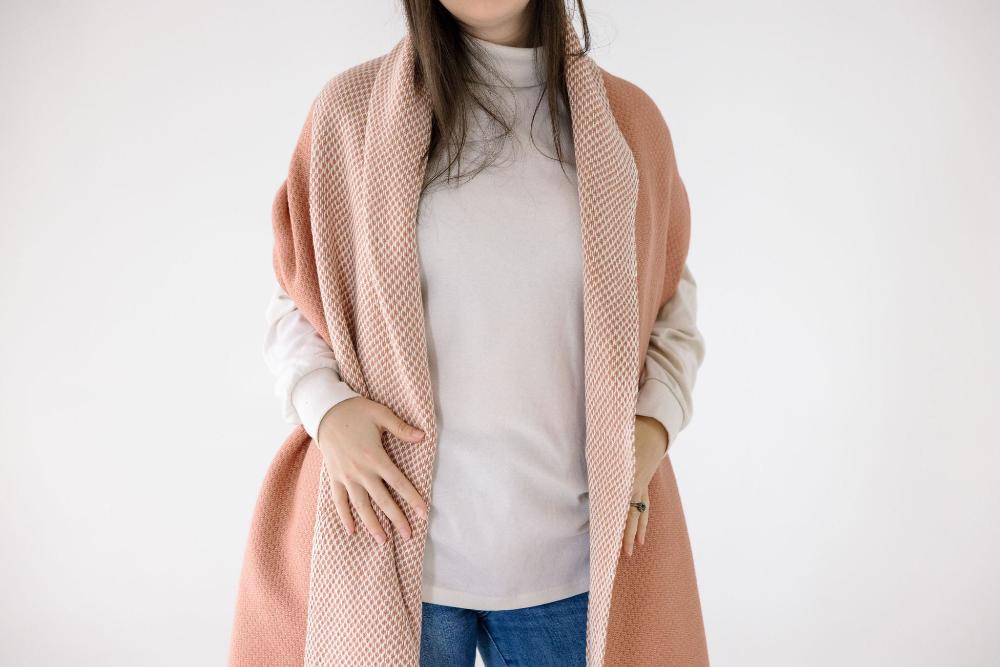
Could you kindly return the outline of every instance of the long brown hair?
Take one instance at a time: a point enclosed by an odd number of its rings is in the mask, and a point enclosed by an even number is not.
[[[447,151],[446,163],[439,171],[425,178],[425,187],[442,174],[447,174],[448,180],[471,177],[483,169],[499,153],[500,145],[513,130],[488,93],[470,86],[469,79],[473,78],[473,59],[490,70],[496,71],[487,57],[466,39],[458,21],[438,0],[403,0],[410,35],[416,54],[416,85],[425,87],[433,112],[431,138],[425,157],[430,159],[439,151]],[[565,0],[530,0],[531,21],[529,31],[529,45],[542,47],[545,66],[544,90],[535,107],[536,113],[543,97],[547,97],[557,161],[564,163],[560,137],[559,102],[569,111],[568,93],[565,80],[566,43],[565,32],[571,17]],[[484,160],[474,169],[461,174],[461,156],[468,134],[469,111],[474,105],[482,109],[502,131],[490,142],[484,142]],[[583,0],[567,0],[575,6],[581,21],[583,41],[582,51],[570,55],[578,58],[590,49],[590,36]]]

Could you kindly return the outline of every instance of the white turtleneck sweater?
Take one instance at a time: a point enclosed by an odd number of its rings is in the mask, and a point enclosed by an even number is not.
[[[535,114],[532,141],[528,126],[544,86],[533,59],[544,56],[540,49],[510,47],[474,39],[490,55],[509,86],[478,66],[476,70],[513,126],[497,160],[480,173],[455,185],[439,180],[422,195],[416,224],[429,359],[439,433],[423,572],[423,601],[481,610],[512,609],[554,601],[589,590],[589,506],[584,446],[585,442],[582,267],[579,206],[571,131],[565,109],[561,107],[565,175],[556,159],[544,98]],[[301,424],[315,438],[321,418],[337,402],[357,395],[339,376],[332,352],[279,286],[268,308],[264,352],[288,421]],[[657,315],[646,360],[647,378],[638,393],[636,412],[659,419],[669,433],[671,445],[691,417],[691,389],[705,349],[696,325],[695,281],[686,267],[676,295]],[[477,108],[462,166],[463,173],[472,168],[483,133],[497,131]]]

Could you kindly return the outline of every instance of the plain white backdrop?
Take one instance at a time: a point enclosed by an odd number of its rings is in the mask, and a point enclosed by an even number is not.
[[[1000,131],[1000,5],[993,1],[614,2],[588,1],[597,62],[646,89],[670,126],[693,211],[690,264],[699,282],[699,315],[708,350],[695,393],[695,419],[675,444],[673,458],[689,523],[714,666],[1000,665],[1000,405]],[[311,100],[334,73],[388,50],[406,30],[396,2],[35,2],[4,0],[0,31],[0,665],[220,665],[225,661],[238,576],[253,503],[266,466],[287,433],[261,354],[265,309],[272,287],[270,207]]]

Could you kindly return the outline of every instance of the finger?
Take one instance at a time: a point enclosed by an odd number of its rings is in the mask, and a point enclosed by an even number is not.
[[[414,442],[418,441],[424,437],[423,431],[405,422],[386,406],[382,406],[381,414],[378,421],[379,425],[403,440]]]
[[[631,556],[632,554],[635,536],[637,528],[639,512],[635,508],[630,506],[624,535],[623,546],[624,551],[627,556]]]
[[[417,513],[422,519],[427,519],[428,515],[427,503],[409,480],[386,453],[384,460],[380,461],[376,470],[383,480],[399,494]]]
[[[350,534],[356,533],[356,526],[351,512],[349,498],[346,487],[341,482],[331,481],[331,490],[337,513],[342,523]]]
[[[379,522],[372,506],[370,498],[366,490],[359,484],[352,482],[347,485],[348,494],[354,507],[365,526],[379,544],[383,544],[387,541],[387,537]]]
[[[372,499],[386,515],[399,532],[407,539],[410,539],[412,532],[408,522],[404,514],[392,497],[381,478],[373,477],[366,485],[366,489]]]
[[[638,540],[640,545],[644,545],[645,541],[646,528],[648,523],[650,510],[648,490],[643,493],[642,500],[646,506],[646,511],[642,512],[639,519],[638,532]]]
[[[339,517],[341,522],[351,535],[356,532],[356,526],[350,511],[350,506],[348,502],[346,489],[343,484],[337,481],[333,473],[333,466],[329,457],[324,450],[323,456],[324,465],[328,474],[329,489]]]

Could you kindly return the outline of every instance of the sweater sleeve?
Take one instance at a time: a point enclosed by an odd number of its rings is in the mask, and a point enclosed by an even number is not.
[[[663,424],[668,434],[668,450],[674,444],[679,433],[690,421],[693,409],[692,397],[696,376],[705,352],[704,340],[696,321],[697,309],[696,282],[686,263],[675,293],[660,309],[652,329],[645,361],[646,377],[638,392],[636,414],[654,418]]]
[[[329,409],[340,402],[360,395],[340,378],[338,365],[332,350],[279,284],[269,302],[265,312],[266,326],[263,347],[263,359],[275,378],[274,392],[281,404],[284,420],[296,424],[301,423],[306,432],[315,440],[317,436],[320,421]]]

